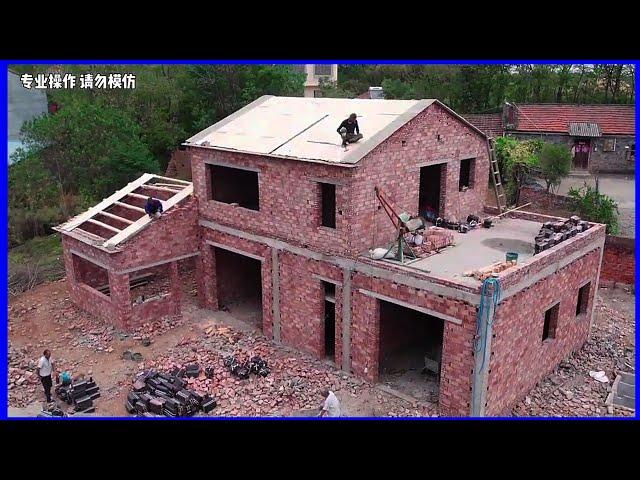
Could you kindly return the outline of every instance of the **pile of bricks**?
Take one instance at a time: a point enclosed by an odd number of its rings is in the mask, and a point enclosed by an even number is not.
[[[498,262],[487,267],[472,271],[464,272],[462,276],[473,277],[478,280],[483,281],[488,278],[492,276],[496,276],[501,272],[515,266],[517,262],[514,260],[509,260],[511,261]]]
[[[201,395],[193,390],[186,388],[188,384],[187,378],[191,379],[200,375],[201,370],[198,364],[191,364],[182,369],[176,368],[169,374],[158,372],[154,370],[148,370],[139,375],[134,383],[132,391],[128,394],[125,406],[129,413],[136,413],[142,416],[161,416],[176,417],[191,416],[201,411],[208,413],[217,406],[216,400],[209,395]],[[209,368],[203,374],[213,376],[213,369]]]
[[[411,247],[417,256],[422,257],[426,257],[433,253],[437,252],[441,249],[453,244],[454,242],[453,234],[445,229],[440,227],[431,227],[425,230],[423,242],[419,245],[411,245]]]
[[[68,404],[73,406],[73,412],[78,413],[92,413],[96,410],[93,401],[100,397],[100,391],[94,380],[90,376],[89,380],[84,380],[77,382],[73,382],[68,385],[58,385],[55,390],[57,396]]]
[[[539,234],[535,238],[535,250],[534,255],[550,248],[590,228],[590,224],[586,221],[581,220],[579,216],[572,216],[567,221],[545,222],[540,230]]]

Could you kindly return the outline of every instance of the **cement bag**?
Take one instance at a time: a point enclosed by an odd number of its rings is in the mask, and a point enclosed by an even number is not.
[[[383,259],[387,251],[387,249],[383,248],[376,248],[370,251],[370,258],[377,260]]]

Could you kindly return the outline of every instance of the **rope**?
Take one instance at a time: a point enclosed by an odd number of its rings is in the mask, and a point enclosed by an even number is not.
[[[484,280],[481,292],[481,301],[479,306],[476,336],[475,352],[478,353],[480,350],[480,343],[482,323],[486,316],[487,331],[484,340],[483,351],[485,352],[480,370],[483,370],[486,362],[486,351],[489,331],[489,327],[493,325],[493,315],[491,315],[491,304],[488,303],[492,301],[494,314],[500,300],[501,290],[499,279],[491,277]],[[494,288],[490,299],[488,295],[488,291],[490,287]]]

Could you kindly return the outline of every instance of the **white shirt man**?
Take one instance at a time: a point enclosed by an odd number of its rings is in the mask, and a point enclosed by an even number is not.
[[[51,353],[49,350],[45,350],[43,355],[38,362],[36,371],[42,383],[44,390],[46,398],[47,403],[50,403],[52,401],[51,397],[52,379],[52,375],[55,367],[52,359],[51,358]]]
[[[324,403],[321,409],[320,416],[323,417],[325,416],[330,417],[341,417],[341,410],[339,401],[334,393],[327,389],[324,393],[325,399]]]
[[[53,368],[52,362],[51,358],[47,358],[44,354],[38,361],[38,373],[40,377],[51,376]]]

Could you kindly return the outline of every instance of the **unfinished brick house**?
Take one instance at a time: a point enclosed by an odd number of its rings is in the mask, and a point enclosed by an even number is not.
[[[131,268],[146,267],[143,260],[132,267],[128,262],[148,239],[168,233],[175,242],[167,261],[194,254],[200,306],[215,310],[225,307],[232,315],[252,321],[267,337],[335,363],[339,368],[371,381],[389,381],[400,370],[424,400],[430,393],[443,415],[503,415],[566,356],[580,347],[589,335],[604,241],[604,227],[599,224],[534,256],[533,240],[546,218],[517,211],[494,221],[492,228],[477,228],[465,233],[448,231],[455,244],[402,263],[392,258],[373,260],[370,249],[387,246],[399,236],[376,195],[376,186],[398,211],[415,216],[427,208],[444,218],[464,220],[471,214],[483,216],[483,201],[488,187],[489,161],[485,134],[438,101],[291,98],[264,96],[185,142],[191,161],[194,199],[185,200],[194,212],[175,219],[171,212],[121,245],[120,254],[82,249],[65,237],[65,256],[68,273],[74,266],[74,250],[83,254],[83,260],[97,258],[108,268],[111,290],[121,299]],[[483,283],[462,273],[504,260],[506,252],[519,253],[519,263],[497,274],[502,293],[497,308],[487,301],[490,321],[479,317]],[[355,111],[364,139],[343,150],[336,130],[341,121]],[[73,298],[81,305],[89,287],[85,285]],[[141,321],[140,315],[123,314],[129,326]],[[124,260],[108,262],[118,254]]]

